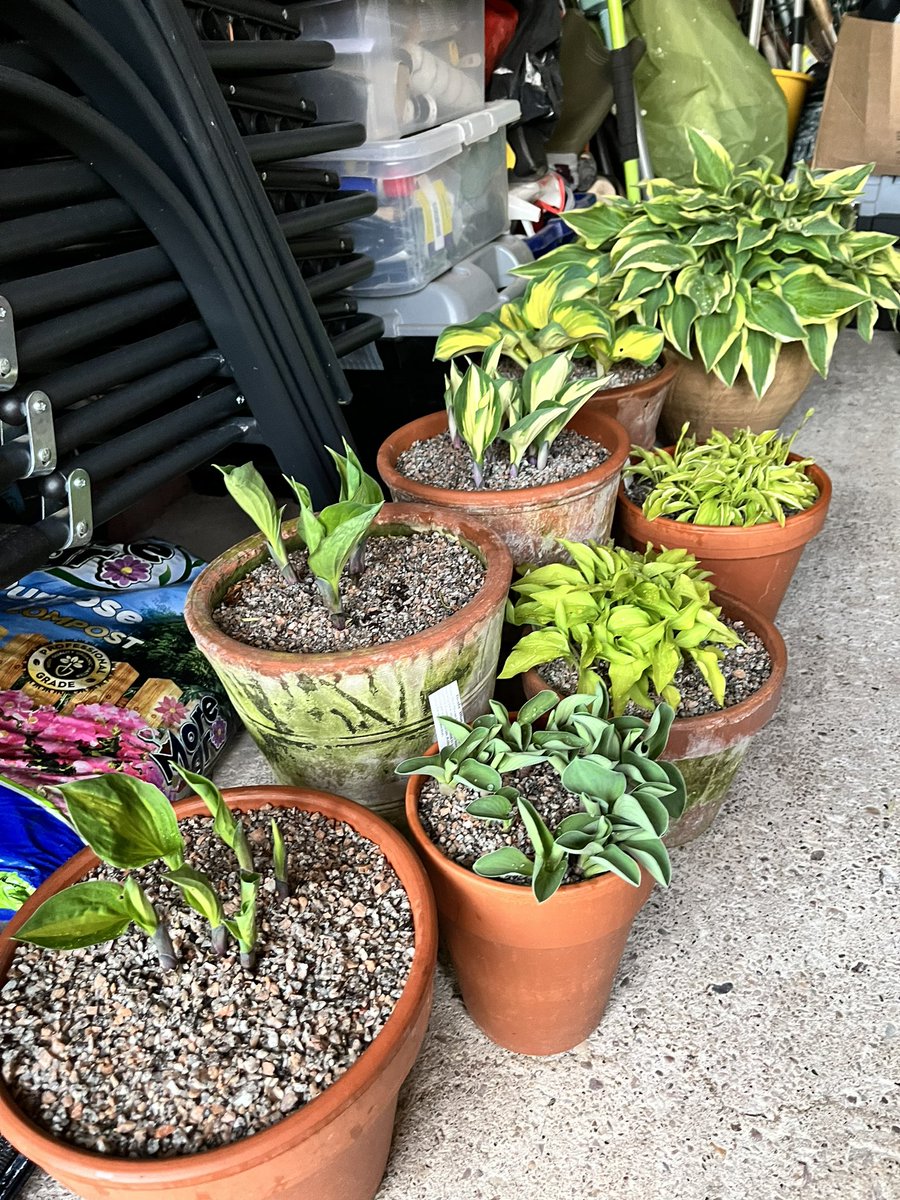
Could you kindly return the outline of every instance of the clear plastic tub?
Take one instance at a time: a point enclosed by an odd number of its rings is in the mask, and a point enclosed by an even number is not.
[[[362,218],[347,227],[357,251],[371,256],[376,262],[374,274],[353,288],[357,295],[397,295],[417,291],[439,275],[509,229],[505,128],[519,118],[519,103],[503,99],[467,117],[403,139],[370,143],[335,154],[306,159],[329,165],[341,175],[343,188],[370,190],[377,196],[379,207],[373,216]]]
[[[301,17],[304,36],[332,42],[337,56],[332,68],[303,75],[303,92],[316,102],[321,121],[357,121],[366,125],[368,140],[384,140],[427,129],[481,108],[484,103],[484,0],[311,0],[302,7]]]

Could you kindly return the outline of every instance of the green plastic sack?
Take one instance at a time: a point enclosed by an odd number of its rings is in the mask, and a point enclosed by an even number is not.
[[[745,40],[728,0],[633,0],[628,10],[633,31],[643,36],[647,50],[634,75],[654,175],[689,183],[692,171],[685,127],[697,127],[720,141],[738,164],[762,154],[772,159],[778,169],[783,165],[788,145],[786,102],[765,59]]]

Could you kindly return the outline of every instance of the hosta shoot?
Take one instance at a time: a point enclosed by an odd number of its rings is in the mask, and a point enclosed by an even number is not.
[[[607,696],[601,687],[599,693],[574,695],[561,700],[551,692],[542,692],[527,701],[515,718],[494,700],[489,713],[453,731],[463,737],[449,782],[474,794],[465,811],[473,818],[499,824],[505,834],[520,826],[530,853],[515,845],[505,845],[476,859],[473,869],[478,875],[501,880],[513,877],[529,879],[536,902],[547,903],[574,869],[575,876],[587,879],[610,873],[637,887],[644,871],[664,887],[670,882],[671,870],[663,836],[685,808],[685,786],[677,766],[661,761],[674,715],[669,705],[659,705],[649,722],[633,717],[609,717]],[[478,771],[505,757],[516,764],[511,770],[548,763],[558,776],[561,788],[575,796],[572,812],[552,829],[527,793],[525,780],[510,773],[500,781]],[[401,764],[397,772],[447,777],[443,752]]]
[[[526,569],[511,587],[516,599],[508,603],[507,618],[513,625],[530,628],[509,655],[498,678],[507,678],[560,659],[578,671],[578,692],[591,693],[609,681],[614,715],[622,715],[629,704],[652,711],[660,700],[677,709],[682,697],[674,681],[682,664],[695,664],[719,706],[724,704],[725,681],[720,664],[725,647],[737,645],[741,639],[720,618],[720,608],[712,602],[712,586],[695,558],[682,549],[638,552],[619,547],[561,541],[571,561]]]
[[[745,527],[776,522],[783,527],[787,515],[805,510],[818,500],[818,487],[806,472],[813,459],[788,460],[798,430],[786,439],[773,429],[757,434],[748,429],[736,430],[731,437],[714,429],[705,443],[698,444],[696,438],[688,435],[689,424],[685,422],[674,451],[633,449],[634,462],[626,468],[626,476],[648,481],[652,486],[642,503],[643,513],[649,520],[664,518],[684,523],[725,527]]]

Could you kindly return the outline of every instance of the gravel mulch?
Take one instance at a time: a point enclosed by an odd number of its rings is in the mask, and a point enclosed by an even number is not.
[[[508,447],[501,443],[492,445],[486,452],[483,484],[477,490],[473,481],[471,455],[466,447],[455,448],[448,432],[413,444],[397,458],[396,468],[405,478],[439,487],[462,491],[510,491],[568,480],[600,466],[609,456],[608,450],[596,442],[571,430],[564,430],[552,445],[547,465],[540,470],[526,462],[521,465],[515,478],[511,478]]]
[[[765,683],[771,673],[771,660],[762,640],[742,622],[723,618],[723,622],[736,632],[745,644],[724,648],[724,657],[720,665],[726,681],[725,708],[731,707],[749,698]],[[705,681],[693,662],[680,666],[673,681],[681,693],[681,701],[675,713],[680,717],[700,716],[712,712],[721,711]],[[560,658],[539,668],[539,672],[549,687],[564,695],[570,694],[577,689],[577,670]],[[626,710],[627,715],[647,716],[646,711],[630,703]],[[602,667],[598,664],[597,673],[604,677]],[[651,696],[655,696],[651,685]]]
[[[233,942],[225,959],[217,959],[209,948],[209,926],[179,899],[154,866],[137,873],[152,899],[169,912],[172,936],[182,962],[171,972],[162,972],[145,934],[133,931],[107,945],[56,953],[22,945],[0,996],[0,1061],[3,1077],[19,1103],[37,1123],[66,1142],[118,1156],[163,1158],[228,1144],[269,1127],[326,1089],[354,1062],[382,1029],[406,983],[415,950],[412,916],[404,888],[378,847],[345,825],[314,814],[276,810],[288,850],[294,895],[278,900],[270,872],[269,823],[274,809],[244,816],[256,863],[266,874],[259,896],[259,959],[254,977],[241,969]],[[212,833],[212,821],[198,817],[182,822],[189,865],[210,872],[220,885],[223,903],[238,893],[232,855]],[[98,877],[119,877],[105,868]]]
[[[469,603],[484,585],[485,569],[475,554],[460,542],[439,533],[403,536],[372,536],[367,545],[364,569],[356,581],[345,571],[340,584],[346,622],[344,630],[335,628],[308,569],[305,549],[289,555],[299,583],[287,584],[277,567],[267,560],[235,585],[212,615],[224,633],[245,644],[262,649],[298,653],[325,653],[370,647],[412,636],[437,625]]]
[[[523,823],[515,809],[511,829],[506,833],[500,824],[469,816],[465,810],[478,794],[470,789],[458,785],[450,795],[443,795],[436,780],[427,777],[419,798],[419,814],[423,827],[429,838],[445,856],[468,869],[482,855],[509,845],[514,846],[533,857],[534,851]],[[554,768],[547,763],[504,775],[504,785],[515,787],[530,800],[552,830],[567,816],[582,810],[578,797],[564,789]],[[563,882],[572,883],[583,877],[574,858]],[[530,887],[530,880],[509,876],[504,882]]]

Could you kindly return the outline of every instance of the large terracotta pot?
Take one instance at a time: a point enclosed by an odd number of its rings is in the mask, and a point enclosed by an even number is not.
[[[428,698],[433,691],[457,681],[466,713],[483,713],[494,688],[506,596],[513,566],[505,545],[493,531],[464,513],[443,511],[430,507],[386,504],[376,520],[371,536],[437,531],[459,539],[476,553],[487,569],[483,588],[468,605],[434,627],[406,639],[369,648],[324,654],[298,654],[256,649],[227,636],[214,622],[212,614],[231,586],[265,559],[267,552],[262,535],[253,536],[220,556],[202,572],[189,591],[184,615],[192,635],[217,674],[243,722],[282,783],[301,786],[322,786],[397,820],[402,812],[403,784],[393,773],[397,762],[419,751],[433,727]],[[294,524],[287,525],[288,545],[298,545]]]
[[[408,479],[396,469],[397,458],[415,442],[435,437],[448,429],[446,411],[426,415],[400,428],[383,443],[378,453],[378,470],[395,500],[414,501],[454,511],[462,510],[491,526],[505,541],[516,564],[552,562],[565,556],[557,545],[557,539],[604,541],[609,536],[619,478],[630,449],[628,435],[619,423],[608,416],[582,409],[569,424],[569,428],[603,445],[610,453],[605,463],[567,481],[506,491],[464,491],[440,487]]]
[[[668,352],[661,370],[651,378],[638,383],[598,391],[586,405],[586,409],[612,417],[625,428],[631,444],[649,449],[655,445],[657,425],[663,405],[668,395],[679,366],[672,352]]]
[[[672,350],[666,351],[678,361],[679,367],[661,414],[659,424],[660,438],[666,442],[675,442],[685,421],[690,422],[690,432],[700,440],[707,439],[714,428],[730,434],[737,428],[750,427],[755,433],[778,427],[802,395],[811,380],[814,371],[802,342],[784,344],[779,354],[774,381],[761,399],[756,399],[743,368],[731,388],[707,371],[700,358],[686,359]]]
[[[777,710],[787,667],[787,652],[783,638],[772,622],[737,598],[718,591],[713,596],[727,618],[741,621],[762,640],[770,656],[772,667],[770,676],[754,694],[738,704],[701,716],[675,718],[663,757],[677,765],[685,779],[687,798],[684,814],[670,829],[664,839],[669,846],[681,846],[693,840],[708,829],[716,818],[753,738],[768,722]],[[526,699],[548,688],[535,668],[522,676]]]
[[[293,1200],[300,1195],[322,1200],[371,1200],[378,1190],[389,1152],[398,1093],[420,1050],[431,1010],[437,934],[433,896],[420,863],[401,835],[377,816],[339,797],[316,791],[255,787],[225,790],[228,806],[245,812],[268,805],[314,811],[347,824],[380,847],[397,874],[409,898],[415,929],[415,954],[406,986],[381,1032],[353,1065],[325,1092],[268,1129],[230,1145],[195,1154],[157,1160],[116,1158],[64,1144],[42,1129],[21,1111],[4,1085],[0,1084],[0,1127],[12,1144],[83,1200],[211,1200]],[[46,881],[0,935],[0,983],[5,977],[17,947],[11,936],[27,917],[51,895],[83,878],[99,861],[86,849],[72,858]],[[203,802],[195,799],[175,805],[179,819],[209,814]]]
[[[618,518],[625,542],[641,550],[649,543],[661,548],[684,548],[697,557],[717,587],[751,606],[753,610],[770,619],[775,618],[806,545],[823,527],[831,497],[831,484],[828,476],[818,465],[811,465],[806,472],[818,487],[819,497],[809,509],[786,518],[784,527],[775,522],[749,527],[724,527],[697,525],[661,517],[647,521],[640,507],[628,498],[624,484],[620,485]],[[790,461],[797,461],[800,456],[791,454]]]
[[[562,887],[548,902],[538,905],[529,887],[483,878],[446,858],[428,838],[418,816],[418,798],[425,776],[411,776],[406,787],[406,815],[410,837],[423,860],[436,896],[441,936],[450,954],[467,1010],[480,1029],[494,1042],[517,1053],[542,1056],[561,1053],[584,1041],[601,1021],[632,923],[651,892],[654,881],[643,870],[641,886],[633,887],[612,874]]]

